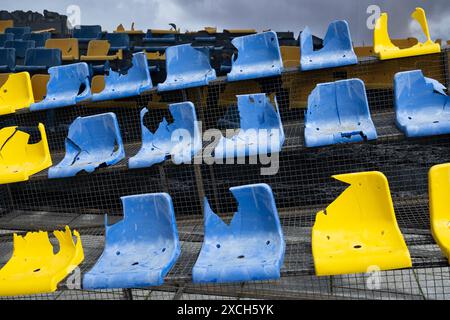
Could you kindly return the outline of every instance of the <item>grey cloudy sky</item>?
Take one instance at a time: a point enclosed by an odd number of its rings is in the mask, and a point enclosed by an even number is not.
[[[329,22],[336,19],[346,19],[349,23],[354,43],[372,43],[372,31],[366,27],[366,22],[369,16],[367,9],[370,4],[378,5],[383,12],[389,12],[389,30],[392,38],[400,38],[417,35],[418,25],[410,22],[410,14],[416,6],[422,6],[426,11],[432,38],[450,39],[450,0],[444,0],[38,0],[24,0],[18,1],[2,0],[1,8],[8,11],[19,10],[29,10],[41,12],[45,9],[65,14],[69,5],[76,5],[81,8],[81,24],[100,24],[107,30],[112,31],[120,22],[128,28],[135,21],[137,29],[147,30],[149,28],[167,28],[169,22],[175,22],[182,31],[189,30],[198,30],[206,26],[214,26],[220,29],[227,28],[254,28],[260,31],[267,29],[279,31],[294,31],[296,35],[301,30],[308,25],[317,36],[323,37]]]

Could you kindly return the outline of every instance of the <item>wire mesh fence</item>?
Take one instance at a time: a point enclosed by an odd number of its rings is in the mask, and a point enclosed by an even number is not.
[[[46,170],[31,177],[29,181],[0,186],[0,265],[6,263],[12,254],[12,233],[39,230],[54,231],[67,225],[80,231],[86,259],[80,266],[82,275],[95,264],[104,247],[104,215],[108,214],[109,224],[119,221],[123,215],[120,197],[137,194],[167,192],[172,197],[181,244],[181,255],[162,286],[143,289],[89,291],[69,287],[64,280],[56,293],[19,297],[25,299],[249,299],[281,298],[290,299],[314,298],[319,299],[450,299],[450,276],[448,263],[431,236],[429,222],[427,173],[431,166],[450,161],[450,141],[447,135],[422,138],[408,139],[396,128],[393,104],[393,77],[396,72],[422,68],[424,75],[449,86],[449,49],[438,54],[384,61],[366,59],[353,66],[304,72],[291,68],[278,77],[228,83],[221,77],[208,86],[164,93],[150,92],[138,97],[36,112],[23,112],[1,117],[1,127],[17,125],[32,133],[32,140],[39,140],[38,130],[33,129],[40,122],[45,124],[54,165],[64,157],[64,141],[70,124],[76,117],[111,112],[117,114],[127,157],[114,166],[101,168],[90,174],[82,173],[72,178],[48,179]],[[360,274],[315,277],[311,248],[311,231],[317,211],[327,207],[347,186],[330,178],[336,174],[373,170],[382,171],[388,178],[397,218],[412,258],[414,268],[379,272],[374,279],[374,274]],[[267,93],[278,104],[286,137],[279,159],[279,169],[275,175],[261,175],[262,164],[249,164],[250,158],[241,158],[239,164],[191,164],[175,165],[169,160],[145,169],[128,169],[128,159],[137,153],[141,145],[140,110],[145,106],[150,110],[144,118],[145,125],[154,133],[163,117],[172,122],[167,104],[186,101],[193,101],[203,131],[213,128],[224,130],[240,127],[236,94]],[[238,207],[228,188],[254,183],[268,183],[273,190],[286,242],[286,254],[280,280],[225,284],[193,284],[191,279],[193,266],[199,254],[203,238],[203,198],[207,197],[214,212],[228,222]],[[378,139],[368,142],[306,149],[303,136],[305,111],[309,94],[317,84],[357,77],[365,82],[371,115],[378,133]]]

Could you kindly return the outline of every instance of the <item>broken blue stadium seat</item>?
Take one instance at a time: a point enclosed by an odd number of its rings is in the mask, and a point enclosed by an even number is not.
[[[44,100],[33,104],[29,107],[31,111],[35,111],[51,109],[74,105],[91,97],[89,74],[89,67],[85,62],[66,65],[53,67],[51,67],[48,71],[50,78],[47,85],[47,91]]]
[[[19,40],[14,40],[10,41],[6,41],[4,47],[7,48],[14,48],[15,50],[16,59],[25,59],[27,50],[31,48],[35,48],[35,41],[31,40],[27,41]]]
[[[178,236],[173,205],[170,196],[164,192],[155,194],[148,194],[128,196],[121,198],[124,210],[124,219],[111,226],[107,226],[107,217],[105,217],[106,235],[105,248],[100,258],[91,270],[83,276],[83,289],[139,288],[162,285],[165,277],[177,260],[181,251]]]
[[[359,142],[369,140],[373,140],[377,138],[377,133],[370,114],[366,92],[364,84],[360,79],[348,79],[334,82],[324,83],[318,84],[308,97],[308,106],[305,116],[305,143],[306,147],[314,147],[344,143]]]
[[[76,118],[69,128],[68,136],[65,141],[66,149],[66,153],[64,159],[58,164],[49,169],[48,174],[48,178],[59,178],[75,176],[78,172],[83,171],[91,173],[97,168],[101,166],[110,166],[116,164],[125,157],[124,148],[117,119],[115,113],[105,113],[96,115]]]
[[[215,283],[236,282],[279,279],[281,267],[283,263],[285,250],[285,243],[272,190],[267,184],[254,184],[250,185],[229,188],[238,203],[238,210],[228,225],[212,211],[207,199],[204,200],[204,240],[200,254],[193,268],[193,283]]]
[[[142,52],[133,54],[132,65],[125,75],[109,69],[109,74],[105,75],[105,87],[101,92],[93,94],[91,99],[94,101],[100,101],[118,99],[135,96],[138,96],[144,92],[153,88],[152,80],[150,74],[146,54]]]
[[[164,91],[175,90],[208,85],[209,81],[216,79],[216,75],[215,70],[211,67],[209,59],[209,51],[206,49],[193,48],[190,44],[184,44],[182,45],[172,46],[167,48],[165,52],[166,58],[166,68],[167,74],[165,82],[158,84],[158,91]]]
[[[24,34],[31,33],[31,28],[29,27],[11,27],[5,29],[5,33],[10,33],[14,34],[14,39],[16,40],[20,40],[22,39]]]
[[[318,50],[314,50],[313,43],[313,37],[309,28],[307,27],[300,33],[300,51],[301,57],[300,62],[300,66],[303,71],[343,66],[357,64],[358,60],[356,55],[354,52],[348,24],[345,20],[341,20],[337,21],[333,21],[329,26],[323,42],[323,47]]]
[[[26,51],[24,65],[20,65],[16,66],[16,71],[19,72],[25,71],[32,72],[45,72],[49,68],[54,66],[58,66],[62,64],[62,55],[61,50],[57,49],[37,48],[31,48]]]
[[[450,134],[450,97],[445,94],[445,86],[433,79],[425,77],[421,70],[398,72],[394,77],[394,103],[396,115],[396,122],[399,129],[408,137],[419,137],[446,134]]]
[[[105,40],[107,40],[110,44],[110,51],[115,52],[119,50],[125,50],[129,48],[130,44],[130,42],[129,35],[125,33],[107,33],[105,36]]]
[[[222,136],[214,150],[214,157],[218,159],[251,156],[280,152],[284,143],[285,137],[277,102],[275,97],[275,108],[271,103],[269,98],[263,93],[258,94],[238,95],[237,99],[240,121],[240,129],[238,133],[229,139]]]
[[[170,156],[175,164],[190,163],[192,159],[202,147],[201,134],[198,124],[194,105],[190,102],[174,103],[169,106],[170,112],[174,120],[170,125],[164,117],[155,133],[150,132],[144,124],[144,115],[148,112],[147,107],[141,110],[142,147],[138,153],[133,157],[129,159],[129,168],[139,168],[150,167],[155,164],[163,162]]]
[[[40,33],[30,33],[24,34],[22,40],[30,40],[35,41],[35,46],[36,48],[45,47],[45,44],[47,40],[51,38],[51,36],[50,32],[44,32]]]
[[[10,41],[14,40],[14,34],[10,33],[0,33],[0,48],[4,48],[5,47],[5,43],[6,41]]]
[[[88,43],[90,40],[99,39],[101,35],[102,31],[102,29],[100,25],[82,25],[73,29],[73,38],[77,38],[80,44],[81,43]]]
[[[238,50],[238,54],[233,54],[231,61],[232,65],[231,71],[227,75],[227,81],[237,81],[264,77],[268,77],[280,75],[283,69],[283,65],[277,35],[275,32],[271,31],[258,34],[254,34],[235,38],[232,41],[233,46]]]
[[[15,48],[0,48],[0,73],[6,73],[13,72],[16,64]]]

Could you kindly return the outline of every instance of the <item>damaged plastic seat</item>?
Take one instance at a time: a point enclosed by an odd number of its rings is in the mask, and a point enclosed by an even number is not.
[[[91,270],[83,276],[83,289],[139,288],[162,285],[165,277],[175,263],[180,254],[180,246],[172,201],[169,195],[165,193],[128,196],[121,198],[124,209],[124,219],[109,227],[106,221],[106,241],[105,248],[100,258]]]
[[[214,151],[214,157],[217,159],[239,157],[252,156],[271,153],[280,152],[284,142],[285,137],[277,102],[275,97],[275,108],[271,103],[269,98],[263,93],[259,94],[241,95],[237,96],[240,119],[240,129],[238,133],[230,138],[221,137]]]
[[[193,283],[217,283],[280,279],[280,270],[284,260],[285,244],[276,206],[271,188],[266,184],[255,184],[229,188],[238,203],[238,209],[229,225],[213,212],[206,197],[204,203],[204,242],[199,256],[193,268]]]
[[[430,212],[430,221],[432,234],[434,239],[439,246],[444,255],[446,256],[450,264],[450,217],[449,204],[448,200],[450,195],[450,163],[444,163],[432,167],[429,172],[429,190]]]
[[[59,249],[58,253],[54,254],[54,248],[49,239],[47,232],[29,232],[24,237],[14,234],[14,249],[12,257],[0,271],[0,295],[5,296],[24,295],[44,293],[50,293],[56,291],[58,283],[68,276],[84,259],[83,249],[79,233],[74,230],[73,234],[76,238],[76,244],[74,243],[71,230],[66,226],[65,231],[54,231],[53,234],[58,239],[59,245]]]
[[[387,13],[382,13],[380,17],[377,19],[374,31],[374,52],[378,55],[381,60],[414,56],[441,52],[440,51],[440,45],[432,41],[430,35],[427,21],[425,13],[423,9],[419,7],[417,7],[411,16],[414,19],[419,23],[426,38],[426,42],[419,42],[411,47],[402,49],[394,45],[390,39],[388,31],[388,17]]]
[[[388,270],[404,268],[408,268],[412,266],[409,252],[397,223],[387,179],[380,171],[354,173],[332,176],[338,180],[350,184],[345,191],[324,210],[317,213],[315,223],[312,230],[312,251],[317,276],[359,273],[367,273],[371,266],[376,266],[381,270]]]
[[[65,142],[66,148],[66,153],[64,159],[58,164],[50,168],[48,172],[49,178],[59,178],[75,176],[79,172],[83,170],[88,173],[92,173],[97,168],[101,166],[110,166],[116,164],[125,157],[124,148],[117,119],[115,113],[105,113],[96,115],[84,117],[79,117],[70,125],[68,135]]]
[[[45,95],[45,99],[30,106],[31,111],[45,110],[62,107],[75,105],[79,102],[85,100],[91,96],[89,76],[89,69],[87,63],[75,63],[75,64],[53,67],[48,70],[50,77],[47,86],[47,90]]]
[[[444,134],[450,133],[450,98],[444,92],[445,87],[436,80],[424,77],[421,70],[414,70],[412,71],[400,72],[395,75],[394,80],[394,102],[396,114],[396,122],[398,127],[408,137],[417,137]]]
[[[376,139],[377,133],[371,118],[364,83],[359,79],[349,79],[334,82],[318,84],[308,98],[308,108],[305,115],[305,145],[308,147],[315,147],[343,143],[358,142]]]
[[[175,90],[208,85],[209,81],[216,79],[216,72],[211,66],[209,60],[209,51],[206,49],[193,48],[190,44],[185,44],[169,47],[165,50],[167,76],[165,82],[158,84],[158,91],[164,91]]]
[[[33,93],[30,77],[27,72],[23,72],[19,73],[15,73],[9,74],[7,80],[1,85],[0,90],[0,115],[3,115],[13,113],[17,110],[24,108],[28,108],[34,102]]]
[[[277,35],[275,32],[271,31],[258,34],[249,35],[235,38],[231,41],[234,47],[238,50],[238,54],[233,54],[231,61],[232,65],[231,71],[227,75],[227,81],[238,81],[250,79],[275,76],[280,75],[283,69],[283,65]]]
[[[174,120],[170,125],[164,117],[155,133],[150,132],[144,124],[144,115],[148,112],[147,108],[141,109],[142,146],[138,154],[129,159],[129,168],[138,168],[149,167],[157,163],[164,162],[170,155],[174,164],[190,163],[192,159],[202,147],[201,134],[198,124],[194,105],[190,102],[184,102],[180,103],[172,104],[168,107]]]
[[[150,90],[153,86],[151,77],[149,71],[147,59],[145,53],[142,52],[133,54],[132,62],[132,66],[125,75],[110,69],[108,74],[104,76],[95,76],[93,80],[93,88],[104,88],[100,91],[93,91],[92,101],[99,101],[117,99],[135,96],[138,96],[144,92]],[[100,81],[104,81],[104,83],[94,85],[94,82],[98,82]]]
[[[29,177],[51,166],[52,162],[49,150],[45,128],[43,124],[39,124],[38,127],[41,138],[39,142],[32,144],[28,144],[30,135],[22,130],[18,127],[6,127],[0,130],[0,184],[15,183],[13,182],[27,181]]]
[[[351,37],[348,24],[344,19],[339,21],[333,21],[329,26],[323,42],[323,48],[315,51],[313,47],[313,43],[312,34],[307,26],[300,34],[301,52],[301,61],[300,65],[302,71],[312,70],[357,64],[358,60],[353,50]]]

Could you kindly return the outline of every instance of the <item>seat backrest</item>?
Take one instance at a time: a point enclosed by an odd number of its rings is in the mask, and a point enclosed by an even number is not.
[[[96,39],[98,36],[102,31],[101,26],[99,25],[82,25],[78,27],[80,28],[75,28],[73,31],[73,36],[74,38],[85,39]]]
[[[0,66],[5,66],[9,67],[10,70],[14,68],[16,63],[15,50],[14,48],[1,48],[0,51]]]
[[[15,40],[19,40],[22,39],[23,35],[27,33],[31,33],[31,28],[29,27],[11,27],[5,29],[5,33],[12,33],[14,34],[14,38]]]
[[[50,39],[51,38],[51,34],[48,32],[43,32],[41,33],[28,33],[23,35],[22,40],[31,40],[35,41],[35,46],[36,48],[41,47],[45,47],[46,40]]]
[[[4,47],[6,41],[10,41],[14,40],[14,34],[10,33],[2,33],[4,34],[0,34],[0,47]]]
[[[63,59],[66,58],[73,57],[73,59],[78,60],[79,58],[79,46],[78,39],[74,38],[64,38],[62,39],[48,39],[45,44],[45,48],[52,49],[57,49],[61,50],[63,58]]]
[[[34,49],[28,49],[26,53],[24,65],[29,66],[44,66],[49,67],[61,65],[62,59],[61,50],[57,49],[36,48]]]
[[[124,33],[107,33],[105,37],[106,40],[109,41],[111,47],[129,47],[129,38],[128,34]]]
[[[87,56],[105,56],[109,53],[110,44],[107,40],[91,40],[88,45]]]
[[[35,47],[35,41],[31,40],[27,41],[19,40],[13,40],[11,41],[6,41],[5,44],[5,48],[14,48],[15,52],[16,58],[22,59],[25,58],[27,50]]]
[[[0,20],[0,33],[5,33],[5,30],[8,28],[10,28],[14,26],[14,21],[12,20]]]

